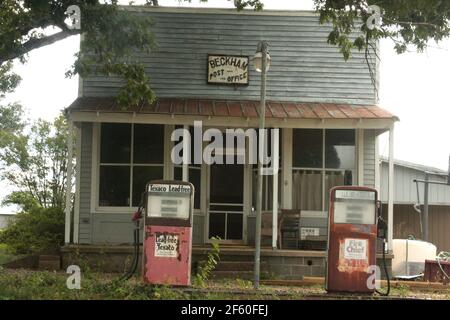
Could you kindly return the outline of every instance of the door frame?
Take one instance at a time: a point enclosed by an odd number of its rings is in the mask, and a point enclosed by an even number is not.
[[[242,230],[242,240],[231,240],[221,239],[218,243],[225,244],[243,245],[247,244],[247,225],[249,204],[250,191],[249,193],[248,170],[248,166],[244,164],[243,167],[243,175],[242,179],[243,189],[243,210],[242,217],[243,221]],[[211,181],[211,167],[208,165],[206,169],[206,193],[207,197],[206,206],[206,212],[205,235],[205,242],[210,243],[212,242],[209,236],[210,211],[210,207],[211,201],[210,202]]]
[[[247,226],[248,218],[251,213],[251,197],[252,189],[251,191],[252,183],[252,165],[247,163],[249,158],[248,152],[248,140],[246,137],[245,142],[245,162],[243,165],[243,204],[243,213],[242,217],[243,221],[242,240],[221,240],[218,242],[222,244],[239,245],[248,245],[248,231]],[[209,236],[210,208],[210,194],[211,170],[210,165],[208,165],[203,162],[202,169],[205,173],[205,210],[204,241],[206,243],[211,243]],[[227,128],[220,128],[223,131]],[[203,150],[206,144],[204,142]],[[205,127],[204,130],[209,129]]]

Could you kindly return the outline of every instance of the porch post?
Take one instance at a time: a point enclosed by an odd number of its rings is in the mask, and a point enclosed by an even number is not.
[[[272,248],[275,249],[277,248],[278,230],[278,182],[279,160],[279,128],[273,130],[273,149],[272,147],[273,153],[273,180],[272,205],[273,209],[272,216]]]
[[[394,160],[393,156],[394,152],[394,124],[392,124],[389,130],[389,157],[388,180],[388,250],[392,253],[393,245],[393,215],[394,193]]]
[[[71,202],[72,180],[72,172],[73,142],[73,122],[70,118],[68,121],[68,140],[67,144],[68,148],[68,152],[67,161],[68,161],[67,168],[66,187],[65,220],[65,243],[68,244],[70,243],[71,227]]]
[[[188,167],[190,156],[190,146],[189,127],[186,125],[184,125],[183,136],[183,154],[182,175],[182,180],[186,182],[189,180],[189,173],[188,171],[189,167]]]
[[[292,169],[293,133],[293,128],[284,128],[282,138],[282,155],[283,153],[282,162],[282,208],[285,209],[292,209]]]
[[[358,153],[358,158],[357,156],[358,162],[358,186],[364,186],[364,129],[357,129],[357,133]]]
[[[80,187],[81,165],[81,136],[82,132],[81,127],[81,122],[77,122],[74,127],[75,132],[76,148],[75,146],[76,153],[75,186],[74,209],[74,214],[73,223],[74,221],[73,230],[73,243],[78,245],[79,241],[79,232],[80,210]]]

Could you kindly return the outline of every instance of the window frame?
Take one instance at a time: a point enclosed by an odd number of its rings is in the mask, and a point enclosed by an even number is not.
[[[291,179],[293,179],[294,172],[302,170],[309,171],[317,171],[321,173],[321,189],[322,193],[321,198],[321,209],[316,211],[326,211],[326,185],[326,172],[342,172],[345,176],[345,171],[352,171],[352,185],[357,185],[356,181],[358,177],[358,172],[359,168],[358,164],[360,160],[358,158],[358,133],[356,129],[350,128],[335,128],[337,129],[329,128],[323,128],[315,130],[322,130],[322,167],[317,168],[303,167],[295,167],[293,162],[294,152],[295,152],[294,145],[294,141],[292,138],[292,154],[290,160],[292,164],[291,171]],[[326,130],[354,130],[355,149],[354,147],[355,164],[354,168],[350,170],[342,168],[325,168],[326,162]],[[303,128],[294,128],[291,130],[301,129]],[[290,191],[293,195],[293,190]]]
[[[131,154],[129,163],[101,163],[101,127],[102,123],[109,123],[107,122],[96,122],[93,127],[93,132],[92,139],[93,137],[92,147],[93,151],[92,164],[91,200],[91,212],[96,213],[131,213],[137,210],[138,206],[133,206],[133,167],[161,167],[163,174],[163,179],[167,179],[165,169],[168,161],[166,152],[164,152],[162,163],[154,164],[133,164],[134,154],[134,126],[142,123],[126,123],[131,125],[131,144],[130,149]],[[100,206],[100,166],[130,166],[130,184],[129,188],[130,202],[128,206]],[[166,125],[163,125],[163,143],[165,146],[166,138]],[[160,124],[144,123],[143,123],[145,125],[162,125]]]
[[[188,178],[189,180],[191,170],[198,170],[200,173],[200,190],[195,190],[195,193],[198,194],[199,198],[199,203],[200,207],[196,208],[195,205],[195,199],[194,202],[194,213],[200,213],[202,210],[202,191],[203,187],[202,182],[202,176],[203,172],[201,164],[200,166],[190,164],[189,166],[188,164]],[[175,178],[175,170],[178,169],[182,169],[183,165],[173,165],[172,168],[173,173],[172,176],[174,180]]]

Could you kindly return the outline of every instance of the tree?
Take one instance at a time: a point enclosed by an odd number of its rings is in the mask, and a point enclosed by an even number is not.
[[[0,233],[0,242],[7,244],[9,249],[15,253],[27,253],[55,250],[64,242],[64,214],[66,190],[68,155],[67,141],[68,137],[68,127],[65,119],[62,115],[56,118],[52,123],[42,120],[37,120],[29,126],[24,120],[24,113],[22,107],[18,104],[11,104],[4,106],[0,106],[0,176],[2,180],[6,180],[14,189],[3,201],[3,205],[19,205],[20,211],[10,225]]]
[[[386,0],[314,0],[316,9],[320,14],[320,23],[331,22],[333,29],[328,38],[328,42],[338,46],[346,59],[349,57],[351,49],[356,48],[360,50],[370,48],[372,40],[387,38],[394,41],[397,53],[404,53],[410,45],[420,51],[424,50],[431,39],[437,42],[450,35],[450,1],[432,0],[400,0],[396,1]],[[381,20],[373,29],[368,27],[368,19],[374,16],[374,12],[368,6],[375,5],[379,7]],[[356,38],[352,40],[350,34],[356,34]]]
[[[0,120],[1,126],[0,135],[4,137],[0,152],[0,176],[16,189],[6,197],[3,204],[15,204],[20,206],[23,211],[29,211],[35,207],[64,209],[65,203],[68,156],[67,144],[68,134],[68,128],[65,118],[61,115],[52,123],[42,120],[36,121],[31,127],[28,133],[26,133],[21,105],[13,104],[5,107],[0,107]]]
[[[0,4],[0,93],[12,90],[20,79],[12,72],[11,61],[16,58],[25,63],[27,55],[32,50],[49,45],[75,34],[83,34],[84,38],[83,45],[68,76],[79,74],[83,76],[94,73],[117,75],[124,80],[124,85],[118,96],[119,103],[126,106],[135,105],[142,101],[152,102],[155,96],[151,88],[149,79],[142,65],[133,58],[133,52],[138,51],[149,52],[155,46],[151,31],[151,20],[145,16],[133,15],[120,7],[117,0],[106,1],[94,0],[42,0],[38,1],[24,0],[2,0]],[[425,49],[430,39],[437,42],[450,35],[450,0],[313,0],[315,8],[320,15],[319,23],[331,23],[332,29],[328,37],[328,43],[338,46],[345,60],[349,58],[353,49],[365,50],[367,56],[374,51],[373,41],[382,38],[393,39],[397,53],[405,52],[410,45],[420,51]],[[81,28],[73,30],[68,27],[65,22],[68,17],[66,10],[71,5],[80,6],[82,20]],[[233,0],[237,9],[252,8],[256,10],[263,10],[263,0]],[[368,28],[366,22],[374,16],[370,5],[379,5],[382,20],[376,28]],[[147,0],[139,3],[158,5],[158,0]],[[58,29],[57,33],[50,34],[44,30],[50,27]]]
[[[33,50],[49,45],[73,35],[83,34],[84,38],[83,45],[76,57],[75,65],[68,75],[80,74],[85,75],[93,73],[114,74],[124,79],[125,84],[118,96],[119,101],[127,105],[133,105],[138,103],[142,100],[150,101],[154,100],[154,94],[150,87],[149,80],[142,66],[133,58],[132,53],[136,51],[150,51],[154,45],[151,29],[151,21],[148,17],[132,15],[119,7],[116,0],[109,1],[89,0],[46,0],[39,1],[23,0],[2,0],[0,4],[0,93],[5,89],[9,91],[17,85],[18,77],[13,74],[10,62],[15,59],[19,59],[22,63],[26,62],[27,54]],[[70,15],[66,11],[71,4],[79,7],[81,11],[82,22],[79,29],[71,29],[66,22]],[[47,32],[50,27],[57,29],[56,34]]]

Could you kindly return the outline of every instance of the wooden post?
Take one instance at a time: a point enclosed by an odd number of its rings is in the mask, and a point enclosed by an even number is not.
[[[70,243],[71,229],[71,202],[72,180],[72,171],[73,167],[72,163],[73,151],[73,121],[68,119],[68,143],[67,141],[68,149],[68,158],[66,183],[66,187],[65,220],[65,243],[68,244]]]
[[[186,125],[184,125],[183,138],[183,154],[182,175],[182,180],[186,182],[190,181],[189,180],[189,171],[190,151],[190,145],[191,141],[189,134],[189,127]]]
[[[272,215],[272,248],[275,249],[277,248],[278,230],[278,182],[279,160],[279,129],[273,129],[273,146],[272,150],[273,150],[272,154],[273,162],[272,167],[273,165],[273,179],[272,206],[273,210]]]
[[[389,158],[388,181],[388,250],[392,253],[393,245],[393,215],[394,193],[394,124],[392,124],[389,131]]]

